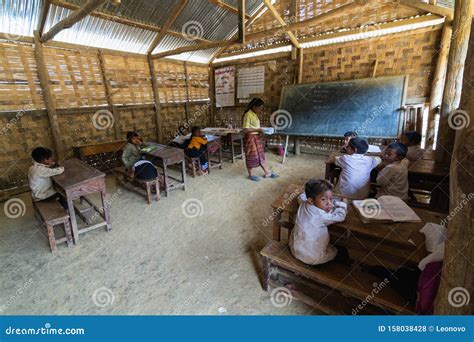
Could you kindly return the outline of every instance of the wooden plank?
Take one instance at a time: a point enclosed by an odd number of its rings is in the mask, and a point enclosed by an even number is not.
[[[393,2],[397,3],[428,12],[439,15],[444,16],[449,20],[452,20],[454,15],[453,11],[449,8],[425,3],[418,0],[396,0]]]
[[[163,122],[162,118],[161,107],[159,99],[159,93],[158,88],[157,77],[156,72],[154,66],[154,62],[151,58],[151,54],[148,54],[148,63],[150,70],[151,79],[153,92],[154,96],[154,101],[156,129],[157,140],[161,145],[163,142]]]
[[[43,43],[53,38],[60,32],[65,29],[68,29],[91,13],[96,9],[108,1],[109,0],[88,0],[84,5],[72,13],[66,18],[62,20],[56,24],[46,33],[40,38],[40,42]]]
[[[151,59],[156,59],[179,54],[186,52],[196,51],[201,50],[205,50],[218,47],[226,47],[234,43],[238,43],[238,40],[227,40],[223,41],[216,41],[187,46],[182,47],[168,51],[151,55]]]

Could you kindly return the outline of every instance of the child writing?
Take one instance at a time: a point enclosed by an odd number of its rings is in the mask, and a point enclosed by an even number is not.
[[[407,153],[406,158],[410,161],[414,162],[419,160],[423,158],[424,152],[420,145],[422,140],[421,134],[415,131],[411,131],[406,133],[401,137],[401,141],[407,148]]]
[[[135,177],[142,180],[146,180],[153,179],[158,177],[158,173],[155,166],[149,161],[144,159],[143,158],[140,153],[140,148],[144,147],[142,138],[135,132],[127,132],[127,143],[124,147],[122,154],[122,161],[125,166],[129,172],[131,177]]]
[[[407,153],[407,147],[401,143],[392,143],[385,149],[382,161],[377,167],[378,171],[379,171],[376,180],[377,185],[379,188],[376,196],[377,198],[384,195],[390,195],[398,197],[404,200],[409,199],[408,192],[409,187],[408,182],[408,166],[409,162],[405,157]]]
[[[185,154],[189,157],[194,158],[199,157],[201,166],[201,169],[204,174],[208,174],[208,163],[206,155],[208,141],[202,133],[199,127],[196,126],[191,129],[191,137],[188,141],[187,145],[185,149]]]
[[[50,149],[43,147],[37,147],[32,151],[31,155],[34,162],[28,171],[28,180],[32,195],[32,200],[36,202],[46,200],[57,199],[63,208],[67,209],[67,201],[58,193],[54,190],[51,177],[57,175],[64,173],[64,167],[54,167],[55,163],[52,152]]]
[[[358,136],[357,132],[353,131],[349,131],[345,133],[344,134],[344,144],[342,148],[341,147],[341,152],[343,152],[345,153],[350,140]]]
[[[182,149],[186,148],[185,144],[188,139],[190,139],[191,134],[189,133],[188,135],[187,130],[188,129],[184,126],[180,126],[178,129],[175,137],[170,144],[170,146]]]
[[[295,226],[291,234],[289,244],[291,252],[296,258],[309,265],[316,265],[328,262],[336,258],[344,262],[348,261],[349,257],[346,249],[329,245],[330,239],[327,226],[336,222],[341,222],[345,220],[347,212],[347,200],[337,201],[333,201],[333,187],[331,183],[326,180],[320,179],[311,179],[305,185],[305,191],[298,197],[299,207],[296,218]]]
[[[370,191],[370,173],[381,161],[381,159],[377,157],[373,158],[368,156],[364,156],[368,149],[368,142],[364,139],[357,137],[353,137],[348,143],[346,150],[347,154],[335,158],[335,164],[342,169],[338,182],[335,188],[336,193],[348,198],[360,200],[368,198]]]

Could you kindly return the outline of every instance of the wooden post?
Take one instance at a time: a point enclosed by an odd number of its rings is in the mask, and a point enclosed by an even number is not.
[[[38,22],[37,30],[38,30],[40,38],[43,33],[45,23],[49,10],[51,3],[51,1],[50,0],[46,0],[43,2],[42,11],[41,9],[40,19]]]
[[[44,57],[43,47],[39,40],[39,33],[36,29],[34,32],[34,38],[35,56],[37,65],[38,75],[41,87],[51,129],[52,133],[53,141],[58,160],[64,160],[65,154],[63,147],[64,146],[61,142],[60,133],[57,117],[57,113],[55,107],[53,98],[50,90],[49,83],[49,76],[47,71],[47,67],[45,62]]]
[[[297,68],[297,77],[296,82],[297,84],[301,84],[303,79],[303,63],[304,59],[303,57],[304,53],[302,48],[298,48],[297,51],[297,58],[298,63]],[[294,151],[295,155],[300,155],[301,152],[300,137],[296,136],[294,139]]]
[[[215,83],[214,68],[209,63],[209,88],[210,108],[210,123],[212,127],[215,127],[215,108],[216,104],[215,97]]]
[[[98,53],[99,61],[99,65],[101,72],[108,106],[111,109],[114,120],[115,139],[118,140],[122,139],[122,136],[120,120],[120,114],[115,106],[114,107],[112,96],[112,90],[106,76],[105,68],[105,64],[102,51],[99,48]]]
[[[435,119],[441,105],[446,76],[447,63],[452,32],[452,28],[449,24],[445,23],[443,27],[440,44],[438,58],[434,73],[432,84],[430,99],[428,119],[428,126],[426,138],[426,149],[432,149],[434,144],[435,124]]]
[[[474,4],[473,0],[456,0],[455,5],[453,25],[453,31],[450,50],[448,60],[446,79],[441,110],[439,137],[437,147],[436,160],[450,161],[453,149],[455,131],[450,127],[448,118],[451,113],[458,108],[460,102],[464,65],[468,48]]]
[[[156,122],[156,134],[158,143],[163,144],[163,127],[161,110],[161,106],[159,100],[159,94],[158,87],[157,78],[154,66],[154,62],[151,58],[151,54],[148,54],[148,62],[150,71],[152,86],[154,97],[154,102]]]
[[[440,285],[435,304],[435,314],[444,315],[469,315],[474,313],[474,228],[473,224],[474,204],[474,183],[472,177],[472,170],[474,170],[474,160],[471,155],[474,147],[474,35],[472,31],[464,78],[461,102],[461,108],[465,114],[463,128],[456,130],[453,153],[450,171],[450,212],[447,230],[447,241],[445,245],[445,253]]]
[[[185,60],[184,65],[185,78],[186,92],[185,113],[186,117],[186,121],[189,121],[190,109],[189,102],[190,98],[189,89],[189,79],[187,67],[187,63]]]
[[[238,39],[240,44],[245,44],[246,41],[245,30],[246,15],[245,0],[239,0],[238,5]]]

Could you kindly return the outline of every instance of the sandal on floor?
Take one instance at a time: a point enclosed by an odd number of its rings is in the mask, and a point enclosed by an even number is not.
[[[280,176],[272,172],[270,175],[264,175],[265,178],[273,178],[271,179],[277,178]]]
[[[260,181],[260,178],[258,176],[252,175],[254,176],[249,177],[250,180],[255,181]]]

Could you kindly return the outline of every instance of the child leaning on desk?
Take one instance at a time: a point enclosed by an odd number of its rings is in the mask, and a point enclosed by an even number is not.
[[[127,142],[123,149],[122,154],[122,161],[124,165],[129,173],[131,177],[135,177],[142,180],[156,179],[158,177],[158,173],[155,166],[149,161],[144,159],[140,153],[140,148],[145,147],[142,139],[137,132],[130,131],[126,134]]]
[[[333,199],[333,185],[326,180],[320,179],[311,179],[305,185],[305,191],[298,197],[299,207],[296,217],[295,226],[290,236],[289,246],[292,253],[296,258],[305,263],[311,265],[317,265],[326,263],[334,259],[346,264],[350,263],[348,252],[344,247],[336,247],[330,244],[330,238],[327,226],[336,222],[341,222],[345,220],[347,212],[347,199],[343,199],[339,201]]]
[[[402,143],[393,143],[388,145],[384,152],[381,163],[377,166],[378,174],[376,180],[377,187],[379,188],[375,198],[387,195],[395,196],[407,201],[409,197],[408,194],[409,187],[408,178],[408,168],[409,162],[405,157],[407,153],[407,147]]]
[[[55,191],[53,187],[53,183],[51,177],[64,173],[64,167],[59,166],[55,167],[56,163],[53,156],[53,152],[49,148],[41,147],[36,147],[31,154],[33,160],[33,164],[28,171],[28,180],[31,191],[32,199],[35,202],[51,200],[58,200],[60,204],[63,208],[67,209],[67,202],[63,196]]]
[[[191,129],[191,135],[190,139],[186,141],[185,154],[189,157],[194,158],[199,157],[201,166],[201,170],[204,174],[208,174],[208,161],[206,155],[208,141],[201,131],[199,127],[196,126]]]

